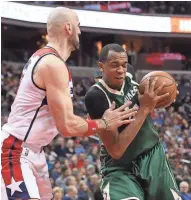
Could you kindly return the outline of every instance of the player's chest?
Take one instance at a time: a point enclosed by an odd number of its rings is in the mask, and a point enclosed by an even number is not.
[[[119,107],[128,101],[131,101],[132,103],[130,107],[134,107],[133,106],[138,104],[138,86],[133,84],[129,85],[128,85],[124,87],[123,94],[119,95],[114,95],[110,94],[110,97],[111,101],[115,101],[117,106],[118,107]]]

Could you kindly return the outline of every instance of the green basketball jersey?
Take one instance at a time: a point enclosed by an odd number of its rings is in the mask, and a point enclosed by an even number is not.
[[[152,120],[150,114],[146,119],[139,132],[132,142],[128,147],[121,158],[117,160],[113,159],[109,154],[103,144],[101,144],[101,149],[100,156],[102,164],[102,171],[103,171],[105,167],[125,167],[129,165],[136,157],[152,148],[159,140],[158,134],[154,127],[153,126]],[[94,87],[97,87],[104,92],[108,101],[109,105],[111,105],[112,101],[116,101],[116,107],[119,107],[129,100],[129,101],[133,102],[132,103],[130,107],[137,105],[139,106],[138,97],[138,83],[137,83],[132,79],[132,75],[131,74],[127,72],[125,80],[123,85],[120,91],[115,90],[108,87],[105,82],[101,79],[99,82],[94,85]],[[124,126],[119,128],[119,131],[125,128]]]

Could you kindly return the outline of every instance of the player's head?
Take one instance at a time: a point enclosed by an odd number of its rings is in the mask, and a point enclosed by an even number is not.
[[[104,81],[111,87],[114,89],[120,89],[124,81],[127,70],[128,60],[126,52],[120,45],[113,43],[114,44],[109,44],[103,47],[100,53],[99,58],[99,66],[103,76]]]
[[[67,37],[68,43],[72,51],[79,49],[80,44],[79,40],[79,36],[81,33],[80,29],[80,25],[78,17],[76,13],[72,10],[68,8],[62,7],[55,7],[52,12],[49,14],[47,22],[47,30],[49,38],[52,38],[54,41],[54,37],[55,38],[61,42],[61,41],[66,39]]]

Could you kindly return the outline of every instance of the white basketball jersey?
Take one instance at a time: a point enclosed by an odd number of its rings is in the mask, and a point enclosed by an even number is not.
[[[38,87],[34,82],[33,77],[33,73],[39,61],[45,56],[52,54],[60,58],[57,51],[50,47],[46,47],[39,50],[32,55],[28,62],[24,67],[21,79],[19,88],[15,99],[13,103],[11,108],[11,112],[8,118],[8,122],[2,127],[2,129],[19,139],[30,145],[31,147],[38,148],[46,145],[50,143],[54,137],[59,133],[55,125],[55,121],[49,111],[49,108],[47,102],[46,95],[46,91]],[[71,75],[68,68],[69,76],[69,81],[68,86],[70,89],[71,96],[73,96],[73,87]]]

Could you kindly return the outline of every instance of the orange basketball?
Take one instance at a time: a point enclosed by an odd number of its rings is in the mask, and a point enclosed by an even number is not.
[[[145,89],[145,84],[149,76],[150,78],[150,83],[148,84],[151,84],[153,80],[157,77],[159,77],[158,78],[155,85],[155,89],[157,89],[164,81],[165,83],[165,84],[161,92],[158,94],[159,96],[165,94],[165,93],[169,93],[169,96],[162,100],[158,102],[155,108],[164,108],[169,106],[173,103],[176,98],[177,94],[177,86],[175,81],[171,75],[166,72],[160,71],[153,71],[144,76],[141,81],[139,86],[139,90],[140,94],[143,94]]]

